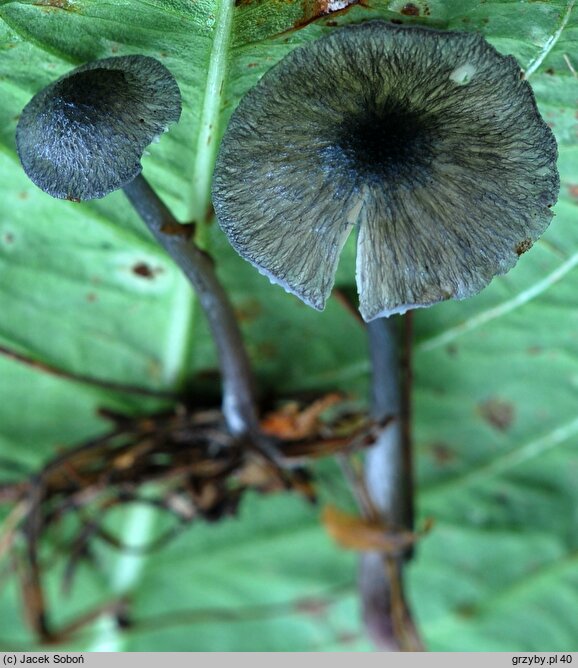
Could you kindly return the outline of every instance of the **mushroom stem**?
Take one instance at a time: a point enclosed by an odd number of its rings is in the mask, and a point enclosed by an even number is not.
[[[380,519],[393,531],[408,531],[412,529],[412,491],[407,444],[402,423],[404,410],[400,379],[400,362],[398,350],[398,341],[394,318],[378,318],[367,324],[372,370],[372,383],[371,414],[376,421],[382,422],[389,417],[395,418],[383,428],[375,444],[367,451],[365,463],[365,481],[367,492]],[[382,650],[422,651],[423,647],[406,601],[403,589],[403,564],[411,555],[411,549],[395,556],[389,556],[376,552],[366,552],[361,556],[359,582],[363,608],[363,617],[368,633],[377,647]]]
[[[217,348],[222,376],[223,390],[223,412],[229,429],[236,437],[257,433],[258,422],[251,367],[232,306],[217,276],[210,256],[181,234],[166,232],[179,224],[143,176],[139,175],[124,188],[124,192],[153,235],[182,270],[193,286],[206,316]]]
[[[395,318],[379,318],[367,324],[372,373],[371,415],[377,421],[382,421],[386,418],[393,417],[394,421],[385,427],[374,447],[368,450],[366,458],[366,481],[369,492],[376,506],[391,525],[400,528],[412,529],[410,489],[410,477],[407,465],[409,458],[404,451],[405,441],[403,434],[402,415],[403,409],[401,391],[399,344],[395,324]]]

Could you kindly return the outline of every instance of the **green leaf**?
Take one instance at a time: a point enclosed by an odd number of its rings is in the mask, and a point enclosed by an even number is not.
[[[32,469],[49,460],[61,448],[110,429],[99,408],[141,415],[167,406],[167,398],[146,396],[134,388],[156,392],[179,390],[217,369],[214,349],[194,296],[169,259],[155,246],[120,192],[96,202],[79,204],[52,200],[27,181],[16,158],[14,132],[19,112],[35,92],[77,64],[97,58],[135,53],[158,57],[176,76],[184,97],[183,120],[151,148],[144,162],[144,173],[182,222],[198,222],[202,241],[216,257],[219,274],[231,292],[264,393],[283,396],[293,391],[343,389],[359,402],[366,401],[368,365],[364,329],[337,298],[317,315],[273,285],[234,255],[211,218],[209,181],[220,137],[240,96],[293,47],[339,26],[378,17],[446,29],[481,31],[501,52],[513,54],[528,73],[542,113],[556,134],[560,149],[561,195],[550,230],[509,274],[470,301],[444,304],[415,314],[415,438],[419,514],[436,518],[436,525],[420,547],[409,575],[413,606],[430,650],[578,650],[577,514],[578,434],[578,319],[575,296],[578,285],[578,116],[578,12],[573,1],[534,2],[459,0],[415,0],[419,16],[410,16],[404,0],[362,2],[321,17],[321,2],[258,0],[190,2],[186,0],[0,0],[0,478],[17,478],[7,461]],[[140,557],[100,549],[97,569],[80,568],[70,598],[58,606],[57,621],[66,621],[93,604],[130,592],[135,628],[121,634],[103,620],[85,631],[74,647],[146,650],[303,650],[368,649],[357,613],[354,558],[330,544],[318,522],[318,510],[290,497],[252,497],[243,504],[240,518],[214,526],[195,526],[163,551]],[[30,647],[31,640],[21,617],[16,582],[3,583],[1,643]],[[138,506],[113,519],[115,527],[137,545],[146,542],[164,523],[151,511]],[[337,282],[344,291],[353,287],[353,254],[351,245],[343,257]],[[49,597],[59,601],[60,565],[48,578]],[[322,468],[322,479],[334,490],[338,476],[331,466]]]

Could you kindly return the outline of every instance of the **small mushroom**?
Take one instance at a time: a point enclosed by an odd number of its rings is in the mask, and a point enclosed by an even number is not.
[[[26,173],[33,182],[53,197],[78,201],[100,198],[130,183],[143,170],[140,161],[145,150],[172,122],[178,122],[181,112],[181,95],[176,81],[167,68],[154,58],[137,55],[102,59],[83,65],[49,85],[32,98],[22,112],[16,132],[18,154]]]
[[[79,67],[37,93],[23,110],[16,131],[18,153],[26,174],[38,186],[53,197],[78,201],[100,198],[121,187],[153,235],[181,268],[194,287],[209,322],[218,351],[223,379],[223,411],[231,433],[242,436],[256,433],[258,424],[250,365],[232,307],[216,275],[211,259],[183,234],[174,233],[179,224],[142,175],[141,158],[146,147],[164,131],[169,123],[178,121],[181,111],[181,98],[178,84],[168,69],[154,58],[137,55],[98,60]]]
[[[335,30],[327,36],[294,50],[272,69],[241,100],[224,135],[214,173],[213,199],[218,221],[235,249],[270,279],[318,310],[323,309],[334,282],[339,255],[353,227],[357,228],[357,281],[362,315],[366,321],[453,298],[462,299],[481,291],[496,274],[504,274],[517,262],[520,246],[528,247],[547,229],[559,188],[555,138],[538,113],[533,94],[514,58],[501,55],[479,35],[391,25],[380,20]]]

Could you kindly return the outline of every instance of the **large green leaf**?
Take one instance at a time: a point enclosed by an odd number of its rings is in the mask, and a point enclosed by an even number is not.
[[[129,385],[151,390],[178,390],[194,374],[215,370],[216,359],[203,317],[189,288],[167,257],[156,247],[120,193],[83,205],[49,199],[26,179],[15,156],[14,131],[19,112],[36,91],[75,65],[95,58],[134,53],[156,56],[174,72],[184,96],[183,120],[145,157],[145,174],[182,221],[200,222],[200,240],[215,254],[221,276],[233,296],[263,391],[344,389],[359,401],[365,401],[368,368],[364,331],[355,318],[334,299],[322,315],[308,310],[236,257],[212,222],[209,196],[212,165],[225,122],[241,95],[289,50],[343,24],[377,17],[453,29],[480,30],[501,52],[514,54],[528,73],[542,111],[560,142],[561,196],[551,228],[510,274],[496,280],[480,296],[462,303],[448,303],[415,314],[415,432],[420,514],[436,518],[435,530],[423,542],[409,574],[413,606],[431,650],[577,650],[578,406],[577,214],[578,207],[578,56],[578,14],[573,1],[534,2],[459,0],[415,0],[418,16],[401,0],[360,3],[331,14],[331,3],[264,0],[190,2],[186,0],[0,0],[0,347],[18,356],[0,355],[0,455],[24,466],[35,468],[64,446],[109,428],[97,409],[144,413],[167,404],[120,386]],[[252,497],[243,505],[240,518],[215,526],[196,526],[165,550],[145,557],[101,551],[100,571],[80,570],[71,597],[58,606],[58,620],[66,620],[91,603],[130,591],[136,628],[121,635],[103,621],[87,630],[76,646],[86,648],[209,650],[368,649],[357,615],[354,558],[331,545],[318,524],[318,510],[297,499]],[[1,639],[10,645],[29,646],[13,582],[3,590]],[[130,542],[146,543],[162,520],[138,506],[113,520]],[[353,285],[353,251],[348,246],[338,275],[344,289]],[[48,581],[53,601],[59,594],[57,572]],[[321,479],[336,480],[330,466]]]

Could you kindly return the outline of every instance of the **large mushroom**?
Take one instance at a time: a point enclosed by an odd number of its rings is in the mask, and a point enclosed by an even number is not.
[[[374,21],[339,29],[290,53],[247,93],[232,116],[221,145],[214,176],[213,197],[218,222],[237,251],[273,281],[317,309],[323,309],[334,282],[339,255],[353,227],[357,229],[357,278],[361,313],[366,321],[453,298],[461,299],[479,292],[497,274],[506,273],[549,225],[559,186],[556,141],[537,111],[533,94],[514,58],[501,55],[478,34],[440,31]]]
[[[502,56],[478,34],[437,31],[421,27],[400,27],[377,21],[336,29],[327,36],[292,51],[241,100],[224,135],[214,173],[213,198],[218,221],[236,250],[269,278],[317,309],[322,309],[331,291],[341,250],[353,228],[357,229],[357,278],[361,314],[367,322],[372,363],[372,416],[386,425],[367,454],[365,488],[374,508],[391,531],[412,529],[411,455],[399,385],[395,323],[382,317],[453,298],[463,299],[480,291],[497,274],[505,273],[546,229],[559,188],[554,137],[538,113],[532,92],[514,58]],[[381,647],[421,648],[401,590],[402,565],[412,552],[401,547],[394,553],[365,552],[359,577],[367,630]]]

